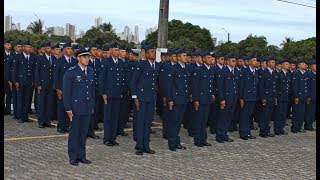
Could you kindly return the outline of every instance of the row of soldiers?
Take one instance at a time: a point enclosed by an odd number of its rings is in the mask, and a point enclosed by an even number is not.
[[[181,123],[188,131],[190,136],[194,137],[194,144],[199,147],[208,146],[206,129],[209,125],[210,132],[216,135],[216,141],[221,143],[234,141],[228,135],[228,131],[239,131],[240,138],[244,140],[255,139],[251,134],[251,129],[256,129],[253,122],[258,121],[261,137],[274,137],[270,131],[270,121],[274,120],[274,134],[279,135],[286,135],[284,128],[288,114],[292,111],[292,133],[303,132],[307,130],[315,130],[312,125],[314,119],[316,93],[315,84],[316,64],[315,60],[308,61],[309,69],[304,59],[293,60],[285,59],[276,61],[274,55],[259,59],[254,53],[248,56],[240,56],[233,53],[225,54],[213,54],[207,51],[187,52],[183,49],[169,49],[168,53],[161,54],[161,63],[155,62],[155,48],[152,44],[142,46],[139,60],[130,49],[111,42],[108,47],[109,52],[93,43],[86,44],[90,55],[89,65],[94,71],[95,78],[94,83],[94,106],[89,131],[85,133],[90,137],[97,138],[93,131],[99,129],[98,124],[99,120],[104,121],[104,144],[111,146],[120,145],[116,141],[117,135],[129,135],[123,131],[128,119],[131,105],[133,102],[133,125],[136,154],[155,153],[149,146],[149,137],[155,106],[160,112],[163,123],[163,137],[168,139],[169,150],[186,149],[180,142],[179,134]],[[35,55],[31,53],[31,45],[28,40],[22,43],[22,52],[17,51],[20,42],[14,44],[15,53],[10,53],[10,42],[5,42],[5,84],[12,93],[16,93],[16,103],[13,97],[14,116],[20,122],[28,121],[28,106],[33,89],[38,96],[36,103],[39,128],[50,127],[53,114],[52,110],[57,108],[58,132],[67,132],[70,124],[63,97],[63,77],[68,68],[77,66],[77,60],[72,56],[75,48],[69,43],[64,44],[59,57],[54,56],[55,46],[51,47],[51,42],[45,42],[40,45],[39,54]],[[77,98],[73,98],[74,103],[80,105]],[[82,90],[84,95],[89,91]]]

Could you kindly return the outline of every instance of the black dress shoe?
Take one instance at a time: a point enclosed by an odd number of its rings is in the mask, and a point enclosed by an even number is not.
[[[102,131],[102,129],[98,127],[93,129],[97,131]]]
[[[203,146],[211,146],[211,144],[207,142],[201,143]]]
[[[50,127],[51,128],[56,127],[52,124],[50,123],[48,124],[44,124],[45,127]]]
[[[123,127],[126,128],[131,128],[131,126],[127,124]]]
[[[216,139],[216,141],[220,143],[224,143],[224,140],[220,139]]]
[[[269,137],[268,136],[267,134],[261,134],[260,132],[259,136],[265,138]]]
[[[12,113],[10,112],[6,112],[3,114],[8,115],[12,115]]]
[[[276,132],[275,135],[281,135],[281,133],[280,132]]]
[[[249,139],[248,136],[240,136],[240,139],[247,140]]]
[[[90,134],[86,137],[89,137],[93,139],[99,139],[100,137],[94,134]]]
[[[315,131],[316,129],[312,127],[310,128],[305,128],[305,130],[311,131]]]
[[[288,135],[288,133],[284,131],[282,131],[281,134],[284,135]]]
[[[295,130],[291,130],[292,133],[297,133],[299,131]]]
[[[150,149],[145,149],[144,152],[148,154],[155,154],[155,151]]]
[[[228,138],[223,141],[230,142],[234,142],[234,140],[229,138]]]
[[[115,146],[119,146],[119,143],[115,141],[111,141],[111,143]]]
[[[275,135],[270,133],[268,133],[267,136],[270,137],[275,137]]]
[[[256,137],[251,135],[248,135],[248,139],[256,139]]]
[[[169,150],[174,151],[176,151],[176,148],[171,146],[170,148],[169,146]]]
[[[128,136],[129,134],[124,131],[121,132],[116,134],[124,136]]]
[[[211,134],[215,134],[215,132],[214,131],[210,131]]]
[[[66,133],[68,131],[61,129],[57,129],[57,132],[62,133]]]
[[[39,128],[45,128],[45,126],[43,125],[38,125]]]
[[[204,147],[204,145],[202,143],[198,142],[199,143],[194,143],[194,145],[200,147]]]
[[[110,141],[104,142],[104,144],[108,146],[113,146],[114,144]]]
[[[233,132],[234,130],[233,129],[229,129],[228,132]]]
[[[17,122],[21,123],[25,123],[24,122],[22,119],[18,119]]]
[[[81,162],[85,164],[91,164],[91,161],[87,159],[79,159],[79,162]]]
[[[179,149],[185,150],[186,148],[186,147],[181,145],[177,145],[176,148]]]
[[[70,160],[70,164],[74,166],[78,166],[78,161],[76,160]]]
[[[165,139],[168,139],[167,135],[163,135],[164,140]]]
[[[254,126],[250,127],[251,130],[257,130],[258,128]]]
[[[297,132],[306,133],[306,131],[302,129],[301,129]]]
[[[143,155],[143,151],[141,150],[136,150],[136,155]]]

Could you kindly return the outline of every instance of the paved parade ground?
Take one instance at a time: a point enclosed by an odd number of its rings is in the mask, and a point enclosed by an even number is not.
[[[153,128],[157,132],[151,135],[150,147],[157,152],[153,155],[147,154],[137,156],[134,149],[135,143],[132,137],[132,129],[125,130],[131,135],[124,137],[120,135],[117,139],[121,146],[108,147],[102,143],[103,131],[95,133],[101,137],[97,140],[88,138],[87,143],[87,158],[93,162],[89,166],[81,163],[77,166],[70,166],[67,154],[67,134],[58,134],[55,128],[38,129],[37,122],[19,123],[12,119],[12,116],[4,116],[4,179],[60,179],[144,179],[148,180],[153,179],[268,179],[295,179],[299,180],[316,179],[316,131],[294,134],[289,131],[291,120],[286,121],[289,125],[284,128],[290,134],[273,137],[263,138],[258,136],[259,130],[252,131],[252,135],[257,136],[257,139],[245,141],[239,138],[238,132],[229,133],[235,142],[221,144],[215,141],[215,135],[208,134],[208,142],[213,145],[209,147],[197,147],[193,145],[193,139],[187,135],[187,131],[181,127],[180,135],[182,144],[188,149],[173,152],[168,149],[167,140],[162,138],[162,127],[156,115]],[[36,116],[29,116],[36,120]],[[103,123],[98,125],[103,128]]]

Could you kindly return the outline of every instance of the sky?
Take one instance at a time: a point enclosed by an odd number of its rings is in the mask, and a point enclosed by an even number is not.
[[[227,32],[230,32],[230,40],[234,42],[238,42],[244,39],[250,34],[260,36],[265,36],[270,45],[279,45],[286,37],[290,37],[296,40],[300,40],[316,36],[316,9],[282,2],[275,0],[170,0],[169,5],[169,20],[178,19],[184,22],[189,22],[200,27],[209,29],[213,37],[216,37],[218,41],[222,40],[227,42]],[[159,8],[160,0],[124,0],[120,1],[100,0],[79,0],[75,1],[69,0],[42,1],[38,0],[4,0],[4,15],[11,15],[13,23],[20,23],[22,29],[26,29],[30,22],[38,20],[34,14],[44,21],[44,26],[64,26],[67,22],[75,25],[77,30],[76,34],[81,30],[85,31],[91,28],[94,24],[94,19],[99,16],[102,17],[104,22],[111,22],[117,33],[122,32],[125,25],[129,26],[132,33],[135,25],[139,25],[139,41],[144,40],[146,28],[158,26],[158,22]],[[290,1],[315,6],[315,0],[287,0]]]

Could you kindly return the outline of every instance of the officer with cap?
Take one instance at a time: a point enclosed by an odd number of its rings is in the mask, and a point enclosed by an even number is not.
[[[278,73],[278,77],[276,81],[276,89],[277,101],[277,105],[274,110],[275,114],[274,123],[274,131],[275,135],[287,135],[288,133],[284,131],[285,124],[287,117],[287,107],[289,96],[289,86],[290,82],[289,69],[289,61],[288,59],[284,59],[279,62],[282,66],[282,70]]]
[[[45,50],[45,54],[41,56],[39,56],[36,66],[35,71],[35,86],[37,90],[38,96],[38,112],[37,110],[38,118],[38,126],[39,128],[50,127],[56,127],[50,123],[53,111],[53,110],[57,106],[53,106],[54,101],[53,86],[53,72],[54,64],[56,59],[53,58],[51,52],[51,43],[46,41],[43,45]]]
[[[145,46],[145,53],[147,60],[141,61],[138,63],[131,82],[131,89],[132,97],[134,101],[136,109],[136,115],[135,119],[136,123],[135,127],[136,139],[136,145],[135,147],[137,155],[143,155],[144,152],[149,154],[153,154],[156,152],[150,149],[149,143],[150,139],[150,134],[151,124],[154,113],[156,98],[156,90],[157,82],[159,71],[159,65],[155,61],[155,56],[156,54],[154,45],[150,44]]]
[[[9,86],[9,87],[12,91],[12,95],[13,113],[13,119],[17,119],[17,92],[16,88],[14,88],[13,80],[12,77],[12,73],[13,63],[16,58],[20,53],[21,55],[22,49],[22,44],[20,40],[13,44],[14,49],[14,53],[11,55],[13,56],[6,64],[6,68],[5,68],[8,80]]]
[[[57,59],[61,56],[61,52],[60,45],[59,43],[57,44],[52,46],[52,55]]]
[[[73,57],[72,58],[73,51],[71,47],[71,42],[68,42],[63,45],[63,48],[65,52],[65,54],[59,58],[56,62],[54,66],[53,82],[53,86],[56,91],[56,94],[58,98],[57,103],[57,118],[58,122],[57,127],[57,131],[60,133],[65,133],[69,131],[69,122],[67,114],[65,111],[63,101],[63,95],[62,97],[63,91],[62,92],[63,88],[62,89],[63,81],[63,77],[65,73],[68,69],[77,65],[77,61],[78,60]]]
[[[217,79],[216,84],[216,88],[218,93],[217,95],[217,99],[219,103],[219,107],[216,114],[217,118],[216,119],[217,123],[216,130],[216,141],[220,143],[229,142],[233,142],[234,140],[229,138],[227,134],[229,127],[234,115],[237,99],[238,101],[239,87],[238,89],[239,77],[239,71],[235,68],[236,62],[236,57],[234,53],[229,53],[224,57],[226,60],[226,66],[223,67],[221,73],[221,77]]]
[[[309,88],[308,86],[309,92],[308,98],[309,96],[309,98],[306,105],[304,130],[305,129],[306,130],[312,131],[316,131],[315,130],[312,125],[315,118],[316,108],[316,61],[314,60],[310,60],[308,63],[310,67],[310,71],[308,71],[308,81]]]
[[[76,53],[78,65],[70,68],[66,71],[63,77],[63,82],[62,89],[63,93],[62,95],[64,106],[69,118],[71,126],[70,127],[68,141],[68,153],[71,166],[72,165],[77,166],[79,161],[88,165],[92,162],[86,159],[86,141],[89,127],[91,122],[91,118],[94,108],[95,89],[94,74],[94,70],[88,66],[89,60],[89,53],[88,49],[80,48]]]
[[[91,123],[88,132],[88,137],[95,139],[99,139],[100,137],[96,135],[95,136],[94,129],[95,128],[98,130],[100,130],[98,126],[98,117],[100,112],[98,111],[99,103],[98,99],[100,98],[98,91],[98,76],[100,68],[100,60],[97,60],[96,58],[97,46],[95,43],[91,42],[86,45],[89,49],[90,56],[89,58],[89,62],[88,66],[92,68],[94,70],[95,74],[95,88],[96,86],[95,92],[96,96],[95,99],[94,114],[93,112]]]
[[[117,42],[113,42],[109,44],[109,50],[111,56],[102,63],[101,68],[100,74],[98,78],[99,84],[99,94],[102,95],[103,100],[104,104],[104,134],[103,143],[108,146],[119,146],[119,142],[116,142],[119,118],[121,94],[123,86],[123,72],[121,62],[118,58],[119,52],[119,46]]]
[[[72,52],[71,58],[72,56],[75,60],[77,58],[74,56],[75,52],[79,49],[79,45],[77,44],[75,44],[71,46]],[[63,45],[63,47],[64,47],[64,46]]]
[[[206,125],[207,124],[210,107],[210,104],[215,101],[215,99],[213,87],[214,87],[213,76],[211,72],[211,65],[212,65],[210,52],[204,52],[200,55],[202,56],[203,65],[196,68],[193,73],[191,81],[192,98],[194,106],[195,111],[195,115],[193,119],[195,122],[193,123],[194,127],[194,145],[200,147],[207,146],[211,146],[211,144],[207,142],[207,138]]]
[[[250,119],[252,115],[257,99],[257,93],[258,93],[257,89],[258,77],[257,73],[255,69],[257,67],[257,59],[255,55],[249,55],[244,58],[244,59],[248,59],[249,66],[241,70],[242,78],[241,76],[239,87],[239,98],[240,110],[239,127],[238,131],[241,139],[246,140],[251,139],[255,139],[256,137],[251,135],[250,128]]]
[[[11,115],[11,108],[12,90],[12,82],[10,87],[10,77],[9,73],[5,73],[8,71],[8,65],[12,60],[13,54],[14,53],[10,52],[11,46],[11,41],[9,40],[5,40],[4,45],[4,65],[3,63],[4,69],[4,92],[5,96],[3,94],[3,99],[6,96],[5,102],[4,107],[4,114],[7,115]]]
[[[167,98],[168,106],[164,108],[168,108],[168,119],[167,124],[168,132],[167,130],[169,150],[176,151],[176,149],[186,149],[186,147],[181,145],[180,142],[179,132],[186,107],[186,105],[189,99],[188,95],[189,93],[189,88],[190,82],[189,73],[186,67],[187,58],[186,56],[186,52],[183,48],[176,51],[178,62],[174,64],[171,71],[167,74],[168,78],[168,85]]]
[[[292,84],[292,80],[294,71],[296,71],[296,67],[297,65],[296,60],[291,59],[289,62],[290,66],[289,64],[289,69],[288,74],[290,78],[289,96],[288,105],[288,109],[287,118],[290,119],[292,118],[292,114],[293,100]]]
[[[32,47],[30,41],[25,41],[21,44],[23,44],[23,53],[22,53],[16,57],[13,63],[12,76],[14,87],[16,88],[17,92],[17,118],[19,123],[28,122],[32,122],[28,117],[28,104],[30,104],[30,96],[32,93],[33,89],[32,89],[34,82],[35,76],[34,78],[35,72],[34,74],[36,62],[35,57],[31,52]]]

